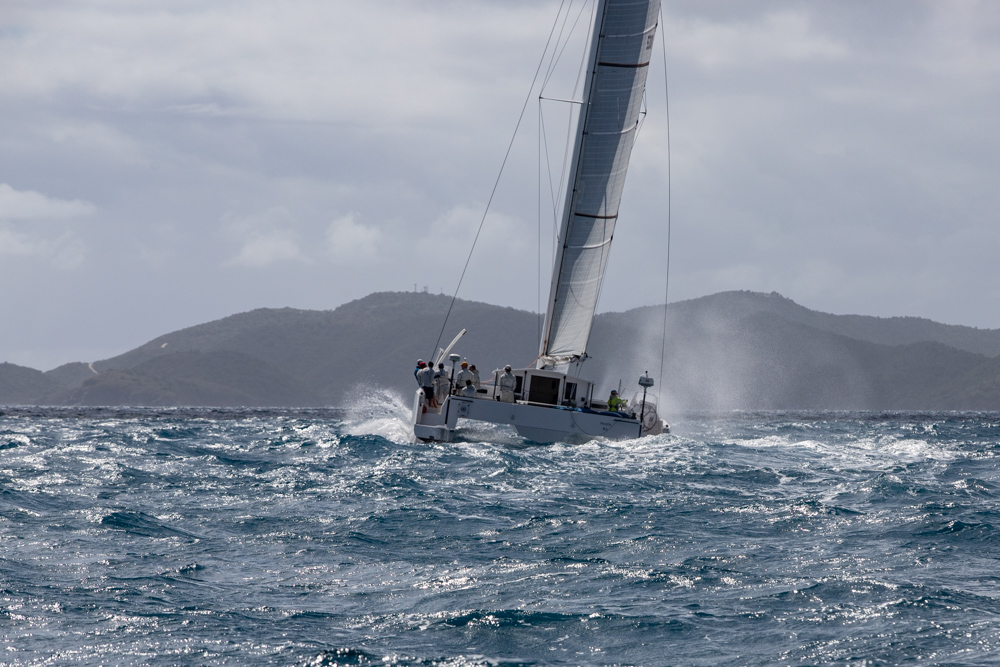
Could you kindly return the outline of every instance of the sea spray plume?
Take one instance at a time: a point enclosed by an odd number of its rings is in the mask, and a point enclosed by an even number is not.
[[[760,407],[759,402],[769,403],[767,398],[774,389],[781,386],[783,369],[779,363],[769,363],[761,358],[759,345],[755,344],[744,321],[726,309],[709,308],[686,312],[685,304],[679,304],[673,309],[667,332],[668,348],[664,381],[669,388],[676,404],[685,409],[710,412]],[[652,320],[655,313],[650,311],[648,319]]]
[[[776,293],[729,292],[690,302],[690,309],[700,305],[701,316],[691,319],[697,329],[688,333],[711,344],[710,352],[716,364],[716,381],[729,387],[728,400],[718,405],[716,409],[770,409],[863,408],[868,405],[871,391],[854,342],[832,333],[819,330],[795,320],[797,305]]]
[[[869,345],[795,321],[784,312],[798,306],[777,294],[741,293],[732,292],[672,304],[666,334],[664,371],[657,384],[662,397],[661,413],[667,415],[683,411],[714,411],[776,409],[865,409],[873,406],[872,368],[864,366]],[[600,378],[595,396],[616,386],[620,378],[629,390],[642,372],[656,367],[653,357],[658,348],[663,315],[657,307],[643,307],[621,313],[599,315],[593,332],[593,356],[586,369],[592,377]]]
[[[611,389],[617,388],[620,380],[625,399],[630,399],[639,389],[637,381],[648,370],[652,376],[658,369],[663,330],[661,307],[642,307],[619,313],[598,314],[592,336],[592,356],[584,367],[584,375],[595,379],[594,398],[604,400]],[[656,385],[651,396],[652,400],[659,398],[658,409],[661,415],[668,415],[690,406],[692,402],[691,390],[706,372],[692,357],[686,341],[679,338],[679,328],[671,312],[664,345],[665,363],[661,377],[654,377]],[[693,401],[701,405],[705,399]]]
[[[410,408],[401,396],[395,391],[369,383],[362,383],[355,386],[349,394],[352,398],[345,408],[344,432],[350,435],[378,435],[398,444],[403,444],[411,441],[412,433],[409,425],[410,419]]]

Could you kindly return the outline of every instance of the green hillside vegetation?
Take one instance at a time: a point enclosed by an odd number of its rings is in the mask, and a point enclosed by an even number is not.
[[[777,294],[728,292],[669,305],[663,373],[657,387],[666,410],[796,409],[931,410],[1000,410],[1000,331],[940,324],[923,319],[833,315],[809,310]],[[411,374],[416,358],[430,358],[451,298],[419,293],[376,293],[329,311],[259,309],[166,334],[121,355],[96,362],[67,364],[46,373],[10,364],[0,365],[0,402],[8,404],[105,405],[319,406],[348,404],[373,385],[397,391],[408,401],[416,385]],[[596,317],[585,374],[598,382],[598,395],[620,384],[629,397],[641,372],[659,375],[663,307],[643,307],[620,313],[605,313]],[[439,343],[444,347],[461,327],[469,330],[455,350],[480,367],[483,378],[506,363],[522,367],[534,364],[541,321],[537,314],[459,299]]]

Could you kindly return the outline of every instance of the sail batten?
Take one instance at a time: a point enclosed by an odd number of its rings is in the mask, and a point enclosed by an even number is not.
[[[602,242],[588,245],[572,246],[568,246],[568,248],[581,249],[591,249],[598,248],[602,246],[610,245],[612,239],[608,238]]]
[[[598,66],[609,67],[634,68],[639,68],[648,67],[649,62],[635,64],[627,63],[598,62]]]
[[[540,366],[557,359],[580,358],[585,354],[614,232],[628,165],[636,133],[661,0],[599,0],[590,49],[585,98],[580,110],[569,185],[561,223],[559,249],[553,269],[552,284],[544,331],[540,345]]]

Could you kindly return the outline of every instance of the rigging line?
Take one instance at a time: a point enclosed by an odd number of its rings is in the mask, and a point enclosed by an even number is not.
[[[566,10],[567,14],[563,18],[563,9],[566,5],[566,0],[562,0],[560,4],[554,24],[558,24],[562,16],[562,26],[560,27],[559,34],[556,38],[555,45],[553,48],[553,53],[546,65],[546,73],[543,78],[541,89],[544,89],[545,84],[554,66],[554,55],[562,38],[565,28],[566,22],[574,0],[569,0],[571,6]]]
[[[640,134],[646,120],[647,116],[647,111],[645,107],[646,103],[646,96],[644,91],[643,98],[643,107],[639,114],[635,128],[635,132],[636,138]]]
[[[536,83],[554,34],[557,23],[553,23],[550,33],[522,108],[506,151],[499,171],[468,255],[437,339],[431,353],[432,360],[438,349],[462,283],[467,272],[476,244],[481,233],[492,202],[497,190],[504,168],[509,157],[519,128],[522,121]]]
[[[580,100],[575,100],[555,98],[546,97],[540,94],[539,99],[545,101],[551,101],[562,102],[564,103],[581,105],[584,103]]]
[[[666,38],[661,29],[661,48],[663,64],[664,90],[666,109],[665,115],[666,123],[667,167],[667,240],[664,297],[659,378],[659,386],[657,394],[657,402],[661,406],[666,335],[667,319],[667,308],[669,291],[670,257],[672,210],[672,193],[670,137],[670,123],[668,77],[665,44]],[[659,12],[660,25],[665,26],[661,5]]]
[[[554,186],[552,179],[551,159],[548,149],[547,134],[544,122],[544,112],[540,116],[540,123],[543,135],[545,153],[546,167],[552,211],[552,223],[551,254],[549,266],[550,273],[553,269],[555,261],[558,241],[557,236],[558,215],[557,192]]]
[[[568,112],[568,120],[566,130],[566,137],[559,180],[559,191],[554,191],[552,185],[551,164],[548,153],[547,138],[545,144],[548,173],[553,206],[552,237],[552,250],[551,265],[554,272],[558,245],[559,214],[557,202],[563,198],[564,194],[562,190],[563,184],[568,188],[567,176],[573,126],[573,114],[571,106]],[[553,51],[553,59],[545,79],[541,87],[541,91],[545,90],[558,62],[561,58],[570,41],[568,35],[560,50],[559,46],[563,32],[561,32]],[[597,8],[597,2],[582,2],[569,34],[573,35],[588,4],[591,9],[591,17],[590,24],[594,24]],[[573,99],[577,96],[585,70],[587,58],[587,48],[581,54],[572,94]],[[564,25],[572,9],[573,0],[570,0],[570,5],[567,9]],[[568,102],[582,105],[582,101],[578,102],[569,99]]]
[[[543,135],[541,102],[539,103],[538,110],[538,151],[537,168],[538,172],[537,189],[537,239],[536,246],[537,262],[536,266],[537,286],[536,308],[537,334],[539,341],[541,337],[540,302],[541,304],[541,240],[542,218],[542,183],[541,179],[542,161],[542,139]]]
[[[549,260],[550,267],[556,260],[556,232],[555,232],[559,211],[556,207],[556,191],[552,184],[552,160],[549,155],[549,139],[548,132],[545,131],[545,114],[541,114],[542,129],[542,133],[545,143],[545,171],[549,181],[549,198],[552,203],[552,256]]]
[[[551,161],[548,149],[547,136],[544,119],[544,114],[540,105],[539,121],[543,144],[545,152],[545,161],[549,187],[549,191],[552,209],[552,215],[554,223],[558,212],[557,210],[556,195],[552,179],[551,166]]]
[[[547,66],[547,70],[540,88],[544,90],[558,62],[559,58],[556,54],[566,29],[566,25],[568,21],[574,0],[569,0],[569,6],[566,6],[566,0],[562,0],[557,15],[556,22],[558,23],[560,15],[563,17],[559,33],[556,39],[552,54]],[[563,15],[563,7],[566,7],[566,12],[564,16]]]
[[[588,3],[583,2],[572,27],[566,41],[562,43],[562,47],[556,55],[554,48],[552,64],[549,70],[542,86],[543,91],[547,85],[555,69],[556,64],[561,60],[562,56],[570,41],[570,37],[576,30],[585,9]],[[592,11],[592,20],[596,9],[596,3],[594,3]],[[569,15],[569,7],[567,10],[567,20]],[[562,34],[559,36],[561,41]]]
[[[570,168],[569,162],[574,131],[579,128],[574,127],[573,111],[571,107],[568,111],[568,121],[566,127],[566,137],[559,181],[560,189],[557,193],[557,200],[561,200],[568,196],[568,192],[562,190],[563,185],[568,190],[572,186],[567,176]],[[573,99],[577,97],[581,84],[581,80],[585,78],[586,67],[588,58],[586,48],[581,56],[572,94]],[[560,222],[557,211],[553,217],[553,272],[555,269]],[[595,0],[591,5],[591,16],[590,25],[595,25],[598,5]],[[582,105],[577,119],[577,123],[583,123],[586,110]],[[581,7],[581,11],[586,6],[585,2]],[[574,179],[577,174],[573,174]]]

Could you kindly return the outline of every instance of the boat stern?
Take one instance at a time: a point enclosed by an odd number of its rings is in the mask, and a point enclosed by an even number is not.
[[[441,408],[433,408],[428,406],[425,394],[421,388],[415,392],[413,405],[412,428],[414,437],[418,440],[425,441],[450,442],[454,431],[454,425],[449,426],[448,419],[448,411]],[[445,400],[446,406],[451,397]]]

